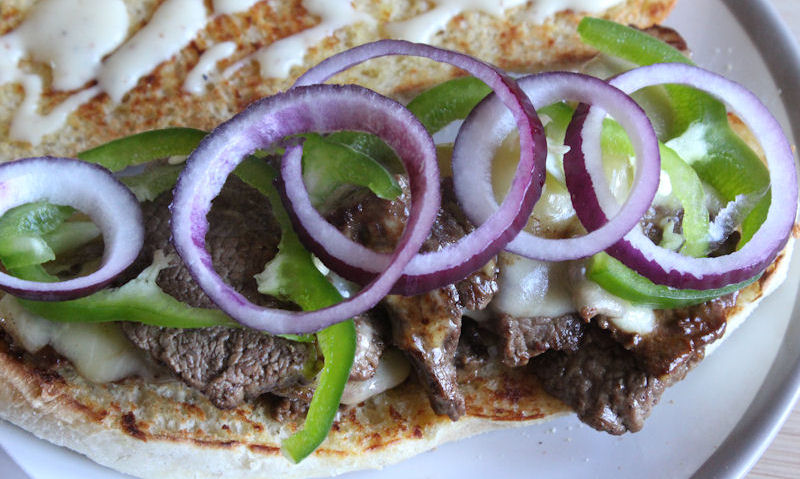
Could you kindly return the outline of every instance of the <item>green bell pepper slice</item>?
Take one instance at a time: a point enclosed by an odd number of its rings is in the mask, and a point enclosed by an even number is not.
[[[770,203],[769,186],[769,173],[764,164],[739,136],[731,129],[724,104],[709,94],[682,85],[664,85],[671,109],[664,113],[668,120],[666,133],[662,139],[696,170],[701,180],[715,188],[724,201],[732,201],[739,195],[764,195],[742,223],[742,236],[739,247],[746,244],[764,220]],[[669,62],[693,64],[687,57],[671,46],[641,31],[606,20],[586,17],[579,23],[578,32],[585,43],[603,52],[640,65]]]
[[[315,310],[341,302],[342,296],[313,263],[313,257],[303,246],[292,228],[287,212],[281,207],[282,203],[273,182],[278,174],[265,161],[250,157],[237,168],[237,174],[246,182],[268,197],[273,207],[273,212],[282,230],[282,234],[276,257],[268,263],[263,273],[257,276],[260,292],[286,299],[295,303],[305,310]],[[355,357],[356,337],[354,322],[350,320],[328,327],[316,334],[318,346],[325,359],[303,428],[283,441],[282,450],[289,459],[296,463],[301,461],[309,455],[324,441],[333,423]]]

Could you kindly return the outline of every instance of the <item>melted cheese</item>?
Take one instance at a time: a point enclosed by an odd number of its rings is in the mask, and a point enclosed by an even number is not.
[[[0,324],[27,351],[34,353],[49,345],[72,363],[78,373],[90,381],[100,383],[116,381],[131,376],[152,377],[153,373],[139,351],[127,339],[116,324],[108,323],[62,323],[52,322],[27,312],[12,296],[4,296],[0,302]]]
[[[104,62],[102,70],[98,77],[98,83],[114,102],[120,102],[126,93],[138,83],[139,79],[151,72],[160,64],[177,53],[192,40],[207,23],[207,12],[203,0],[166,0],[156,11],[148,23]]]
[[[379,394],[400,384],[409,376],[411,369],[410,365],[401,352],[395,349],[389,349],[383,354],[373,377],[363,381],[349,381],[346,385],[342,396],[341,403],[347,405],[356,405],[375,395]]]

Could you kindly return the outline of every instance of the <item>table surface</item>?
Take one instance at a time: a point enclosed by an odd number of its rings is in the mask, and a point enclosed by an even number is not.
[[[748,479],[788,479],[800,476],[800,402],[795,407],[778,435],[765,453],[748,475]],[[796,0],[770,0],[780,13],[782,18],[792,31],[800,42],[800,3]]]

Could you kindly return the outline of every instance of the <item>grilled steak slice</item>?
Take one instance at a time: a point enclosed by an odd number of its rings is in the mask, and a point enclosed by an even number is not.
[[[264,305],[275,305],[276,301],[258,293],[254,276],[262,271],[266,263],[275,256],[280,238],[280,228],[273,215],[269,203],[258,191],[242,182],[237,176],[231,175],[221,193],[214,200],[208,217],[210,226],[206,238],[208,250],[211,254],[215,269],[230,284],[252,301]],[[169,223],[170,215],[168,207],[172,200],[172,192],[168,191],[159,196],[155,201],[142,203],[146,235],[143,250],[134,266],[136,274],[152,262],[153,251],[160,249],[166,254],[176,252],[170,241],[171,233]],[[186,266],[180,261],[173,266],[166,268],[159,273],[157,284],[166,292],[184,303],[194,307],[215,308],[214,304],[194,281]]]
[[[455,421],[465,413],[465,401],[458,388],[455,364],[454,360],[461,330],[461,310],[457,301],[458,293],[454,285],[448,286],[419,296],[409,297],[394,295],[388,296],[383,303],[389,314],[392,326],[393,343],[406,354],[427,391],[433,408],[438,414],[445,414]]]
[[[573,351],[549,351],[531,360],[533,369],[547,391],[571,406],[582,421],[597,429],[616,434],[640,430],[654,405],[658,402],[665,388],[682,379],[704,356],[705,346],[721,337],[725,329],[726,311],[736,304],[736,295],[732,294],[696,306],[671,310],[658,311],[658,325],[653,332],[643,337],[627,334],[609,327],[609,323],[600,318],[588,326],[578,349]]]
[[[123,329],[133,343],[170,369],[187,384],[201,391],[218,407],[229,408],[276,388],[288,388],[304,381],[318,358],[314,346],[290,341],[251,330],[216,327],[192,330],[178,330],[138,324],[124,324]],[[278,305],[277,301],[258,293],[254,277],[275,254],[280,237],[280,229],[273,216],[269,204],[261,194],[232,175],[220,194],[214,201],[209,217],[210,228],[206,238],[216,269],[229,283],[252,301],[265,305]],[[143,205],[146,230],[145,246],[136,266],[140,269],[152,262],[153,251],[159,249],[171,254],[174,250],[169,240],[169,204],[172,200],[170,191]],[[194,307],[213,308],[214,304],[193,280],[187,268],[180,262],[159,272],[157,283],[164,291],[185,303]]]
[[[350,381],[363,381],[371,378],[375,373],[386,346],[384,338],[388,336],[385,326],[385,318],[378,317],[375,313],[371,312],[354,319],[356,334],[356,348],[354,361],[350,374]]]
[[[125,323],[124,330],[133,343],[169,368],[188,385],[199,390],[219,408],[233,408],[245,401],[259,396],[276,388],[289,387],[306,381],[316,361],[316,352],[313,345],[291,341],[252,330],[221,327],[187,330],[154,327],[135,323]]]
[[[523,318],[516,318],[503,313],[494,322],[494,328],[500,339],[502,361],[509,367],[525,366],[531,358],[550,350],[568,350],[573,351],[578,348],[585,329],[586,324],[577,314],[569,314],[553,318],[545,317]]]
[[[465,412],[464,400],[457,386],[454,360],[460,332],[463,308],[480,309],[486,306],[497,290],[497,267],[494,259],[480,270],[454,285],[450,285],[415,297],[389,296],[382,302],[392,326],[392,342],[408,356],[420,380],[427,390],[432,407],[439,414],[445,414],[455,421]],[[391,201],[381,200],[364,191],[356,191],[340,200],[339,205],[328,213],[328,219],[350,238],[379,252],[389,252],[393,250],[404,228],[408,215],[409,195],[407,181],[402,177],[398,177],[403,192],[398,199]],[[457,241],[474,229],[457,206],[450,181],[446,180],[442,183],[443,202],[432,230],[421,250],[426,252],[439,250]]]

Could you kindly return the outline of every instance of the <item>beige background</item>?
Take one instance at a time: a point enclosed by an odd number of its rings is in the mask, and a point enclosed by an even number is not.
[[[749,474],[747,479],[757,479],[778,478],[783,479],[800,478],[800,402],[794,408],[790,416],[778,435],[765,453]],[[800,41],[800,0],[770,0],[779,12],[783,20],[793,32],[796,38]]]

